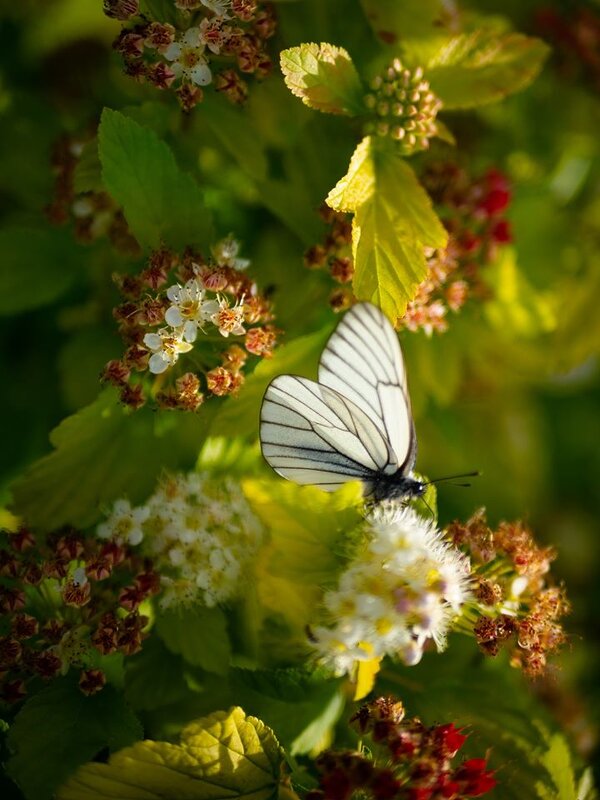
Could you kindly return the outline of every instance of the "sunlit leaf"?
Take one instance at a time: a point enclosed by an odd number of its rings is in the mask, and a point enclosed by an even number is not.
[[[236,707],[228,711],[219,711],[190,724],[182,731],[180,744],[147,740],[114,754],[107,764],[89,764],[81,768],[57,793],[57,800],[163,800],[170,798],[185,798],[189,800],[221,800],[244,797],[248,800],[273,800],[277,797],[281,766],[283,759],[282,751],[272,731],[256,718],[246,715],[241,708]]]
[[[450,13],[449,9],[453,5],[441,0],[421,0],[417,3],[398,2],[398,0],[361,0],[361,4],[374,31],[381,41],[388,45],[395,45],[407,38],[420,37],[426,37],[438,32]]]
[[[456,36],[447,41],[424,67],[432,89],[441,99],[445,109],[470,108],[497,101],[508,95],[526,88],[538,74],[549,52],[548,46],[542,40],[515,33],[500,33],[494,29],[478,29],[473,32]]]
[[[363,89],[360,78],[349,55],[346,50],[327,43],[316,44],[312,43],[302,45],[284,50],[280,55],[281,66],[287,86],[294,95],[301,98],[304,104],[320,111],[337,114],[357,114],[363,110]]]
[[[353,286],[355,295],[362,300],[367,300],[379,305],[392,321],[403,314],[417,287],[428,273],[423,247],[443,248],[447,241],[447,233],[434,211],[430,200],[410,166],[390,148],[378,146],[374,139],[366,137],[358,146],[351,160],[347,175],[342,178],[328,196],[327,203],[336,210],[353,212],[353,248],[355,267]]]

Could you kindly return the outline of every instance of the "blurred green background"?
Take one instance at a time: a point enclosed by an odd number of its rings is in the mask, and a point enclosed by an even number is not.
[[[449,333],[429,339],[421,334],[403,334],[420,447],[419,470],[433,477],[477,468],[483,473],[470,489],[440,488],[440,521],[468,517],[478,506],[486,505],[490,520],[525,518],[543,541],[555,544],[560,554],[554,570],[566,585],[574,607],[568,626],[571,640],[557,674],[538,690],[547,696],[585,754],[597,751],[600,710],[599,542],[600,422],[600,136],[600,3],[498,1],[471,4],[472,12],[506,15],[518,30],[544,37],[554,50],[540,78],[527,91],[478,112],[445,119],[457,136],[459,160],[476,176],[492,165],[504,170],[512,180],[514,196],[510,211],[517,264],[527,286],[516,286],[494,310],[475,304],[451,320]],[[118,108],[143,103],[140,115],[174,145],[181,163],[198,177],[224,234],[233,230],[253,260],[259,283],[273,287],[279,322],[289,338],[318,329],[332,321],[326,298],[330,287],[324,276],[305,272],[302,251],[322,234],[315,209],[342,173],[357,137],[345,121],[312,113],[288,95],[278,74],[269,79],[268,92],[280,92],[280,104],[265,111],[265,89],[256,88],[250,102],[247,136],[257,136],[268,159],[271,181],[287,183],[295,209],[282,209],[215,132],[218,105],[200,106],[183,127],[173,100],[127,80],[110,45],[119,25],[103,16],[100,0],[4,0],[0,5],[0,204],[2,277],[0,281],[1,380],[5,421],[0,460],[0,481],[6,499],[9,484],[27,464],[49,450],[49,433],[63,418],[95,398],[102,364],[120,351],[109,311],[117,299],[109,277],[123,262],[104,239],[86,247],[76,243],[67,225],[51,234],[56,277],[40,303],[35,281],[47,282],[47,266],[15,252],[10,230],[19,226],[48,229],[43,210],[53,195],[52,147],[60,135],[93,129],[104,106]],[[379,48],[355,0],[305,0],[280,5],[281,37],[287,44],[325,40],[348,47],[357,63],[367,68]],[[32,282],[31,298],[16,274],[22,267]],[[541,304],[552,314],[552,325],[541,324]],[[454,158],[446,147],[438,156]]]

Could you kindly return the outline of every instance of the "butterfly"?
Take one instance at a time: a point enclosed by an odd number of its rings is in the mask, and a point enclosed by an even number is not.
[[[280,375],[269,384],[264,395],[260,415],[260,438],[263,457],[278,474],[297,483],[315,485],[326,491],[334,491],[347,481],[360,479],[365,497],[378,502],[386,499],[415,498],[423,495],[427,484],[411,476],[417,453],[417,441],[409,400],[404,362],[397,335],[387,318],[376,306],[365,301],[353,306],[345,315],[327,342],[320,359],[317,382],[295,375]]]

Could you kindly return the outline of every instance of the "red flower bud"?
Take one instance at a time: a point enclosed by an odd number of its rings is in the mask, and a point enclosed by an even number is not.
[[[492,239],[496,242],[500,244],[510,243],[513,239],[510,223],[506,220],[499,220],[493,227],[491,233]]]

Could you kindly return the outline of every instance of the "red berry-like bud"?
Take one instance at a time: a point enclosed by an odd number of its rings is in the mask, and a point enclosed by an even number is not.
[[[11,630],[14,637],[20,640],[25,640],[32,637],[38,633],[39,624],[36,618],[30,615],[23,613],[14,616],[11,623]]]
[[[10,535],[9,542],[11,547],[18,552],[23,552],[35,546],[36,542],[32,533],[22,527],[17,533]]]
[[[100,691],[106,683],[106,677],[102,670],[96,669],[91,669],[87,670],[83,670],[80,675],[79,684],[80,690],[86,695],[93,695]]]
[[[513,239],[510,223],[506,220],[500,220],[492,227],[491,235],[494,241],[500,244],[510,243]]]
[[[25,594],[20,590],[6,587],[0,589],[0,608],[5,612],[9,613],[21,610],[25,605]]]
[[[20,680],[8,681],[3,684],[0,693],[0,699],[1,699],[8,704],[13,704],[23,699],[27,694],[24,681],[19,679]]]

